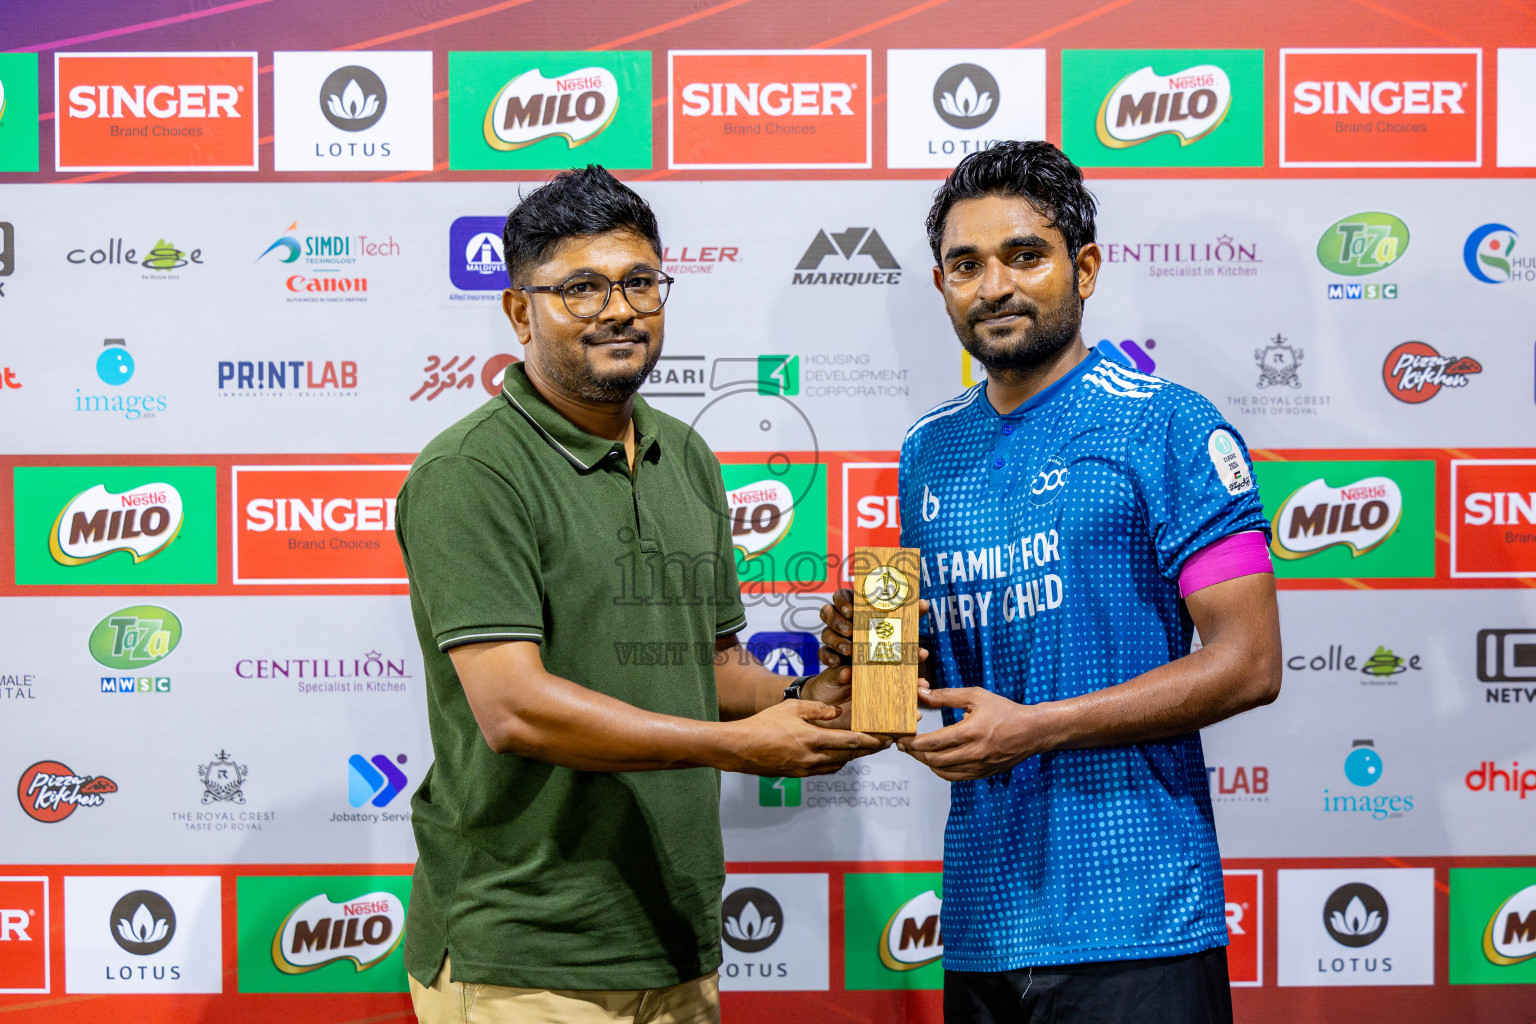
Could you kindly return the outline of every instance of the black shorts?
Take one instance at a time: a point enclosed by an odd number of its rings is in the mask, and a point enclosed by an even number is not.
[[[996,973],[945,971],[943,998],[945,1024],[1232,1024],[1232,1007],[1225,946],[1199,953],[1165,958],[1028,968]]]

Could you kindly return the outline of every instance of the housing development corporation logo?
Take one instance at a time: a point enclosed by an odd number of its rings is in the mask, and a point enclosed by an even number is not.
[[[60,761],[45,760],[32,764],[21,774],[17,789],[18,800],[23,811],[34,820],[51,824],[67,819],[79,807],[94,808],[104,805],[107,796],[118,791],[116,783],[108,777],[78,775]]]
[[[680,169],[813,168],[866,168],[871,167],[870,50],[789,51],[785,50],[673,50],[669,52],[669,166]]]
[[[1464,243],[1463,256],[1465,266],[1474,279],[1487,284],[1536,281],[1536,257],[1514,255],[1518,245],[1518,233],[1502,223],[1487,223],[1473,230]]]
[[[855,286],[860,285],[895,285],[900,283],[900,265],[876,228],[859,226],[837,231],[819,229],[795,267],[792,283],[798,285]],[[822,266],[829,257],[834,260],[834,269],[828,272]],[[846,272],[840,268],[845,264],[851,268]],[[877,269],[869,270],[870,263]]]
[[[1431,461],[1258,462],[1252,465],[1272,528],[1271,552],[1276,558],[1276,575],[1283,578],[1429,577],[1434,575],[1435,464]]]
[[[1536,577],[1536,459],[1501,459],[1479,460],[1460,459],[1451,461],[1451,573],[1452,577],[1519,578]]]
[[[64,108],[55,122],[55,163],[59,171],[226,171],[257,170],[257,54],[251,53],[60,53],[55,53],[55,93]]]
[[[1280,49],[1280,166],[1302,167],[1440,167],[1481,165],[1482,61],[1480,49]]]
[[[1433,346],[1421,341],[1409,341],[1400,344],[1389,352],[1383,364],[1383,380],[1389,394],[1400,401],[1410,404],[1426,402],[1440,392],[1442,388],[1463,389],[1469,382],[1469,375],[1482,372],[1481,363],[1469,356],[1442,356]]]

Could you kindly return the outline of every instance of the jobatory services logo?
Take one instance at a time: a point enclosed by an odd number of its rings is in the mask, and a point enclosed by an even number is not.
[[[237,879],[239,986],[240,992],[406,992],[406,977],[400,947],[410,886],[410,876],[291,876],[241,877]]]
[[[792,283],[798,285],[852,286],[857,285],[895,285],[900,283],[900,265],[876,228],[857,226],[838,231],[818,230],[795,267]],[[823,265],[831,257],[833,270],[828,272]]]
[[[1062,55],[1062,131],[1064,151],[1081,166],[1163,166],[1256,167],[1263,165],[1263,50],[1063,50]]]
[[[174,652],[182,637],[182,626],[178,617],[168,609],[150,605],[139,605],[121,609],[104,617],[88,635],[88,650],[96,661],[109,668],[139,672],[158,663]],[[171,693],[171,677],[132,674],[100,677],[100,693]]]
[[[652,166],[651,51],[564,52],[562,51],[495,52],[449,52],[450,166],[455,169],[564,169],[575,164],[597,163],[612,169],[643,169]]]
[[[1529,867],[1503,867],[1499,868],[1451,868],[1448,922],[1448,979],[1451,984],[1530,984],[1536,981],[1536,871]]]
[[[1360,869],[1285,869],[1278,872],[1280,901],[1279,942],[1279,985],[1284,986],[1376,986],[1429,985],[1434,983],[1434,870],[1430,868]]]
[[[183,466],[64,467],[20,466],[14,468],[16,580],[18,584],[110,585],[115,584],[209,584],[217,582],[214,471],[211,467]]]
[[[345,55],[332,52],[277,52],[273,54],[274,132],[274,166],[277,171],[431,170],[433,165],[433,91],[431,51],[374,51]]]
[[[968,154],[995,146],[1000,140],[1045,138],[1045,51],[1038,49],[1003,50],[891,49],[887,51],[887,166],[894,168],[950,168]]]
[[[1514,255],[1518,245],[1518,232],[1503,223],[1488,223],[1480,226],[1470,233],[1463,246],[1463,258],[1465,266],[1474,279],[1486,284],[1524,283],[1536,281],[1536,257]]]
[[[58,171],[257,171],[257,53],[77,53],[60,51],[55,54],[55,94],[62,109],[55,121],[55,162]]]
[[[248,766],[237,762],[222,748],[210,761],[198,765],[197,771],[198,777],[204,788],[201,797],[201,804],[228,803],[243,804],[247,801],[242,789],[249,774]]]
[[[1422,341],[1408,341],[1395,346],[1388,354],[1383,364],[1383,381],[1388,393],[1401,402],[1412,404],[1427,402],[1443,389],[1456,390],[1467,387],[1471,375],[1481,373],[1483,368],[1475,358],[1468,356],[1442,355],[1431,345]]]
[[[1264,871],[1251,869],[1235,869],[1222,872],[1225,895],[1225,920],[1229,941],[1227,953],[1231,987],[1260,987],[1263,983],[1263,927],[1264,923],[1263,884]]]
[[[410,467],[402,465],[235,466],[232,471],[233,582],[238,585],[401,584],[406,582],[403,562],[394,533],[395,499]]]
[[[1276,557],[1275,572],[1280,578],[1351,578],[1432,577],[1435,572],[1435,463],[1428,461],[1335,461],[1257,462],[1253,467],[1272,526],[1271,553]]]
[[[368,759],[361,754],[352,754],[348,760],[348,802],[354,809],[369,805],[379,808],[386,807],[405,791],[409,779],[399,766],[404,765],[408,760],[406,754],[399,754],[394,757],[378,753]]]
[[[668,164],[674,169],[855,169],[872,167],[871,68],[870,50],[673,50],[668,53],[669,107]]]
[[[1485,687],[1485,703],[1536,703],[1536,629],[1484,629],[1479,631],[1476,638],[1477,678],[1490,686]]]
[[[845,989],[854,990],[933,989],[942,988],[943,939],[940,922],[942,880],[939,872],[878,874],[852,873],[845,876]]]
[[[1280,167],[1476,167],[1482,163],[1482,50],[1470,49],[1280,49]]]
[[[1393,214],[1377,211],[1367,211],[1343,217],[1324,230],[1318,241],[1316,252],[1320,264],[1332,273],[1347,277],[1358,277],[1376,274],[1397,262],[1407,252],[1410,236],[1406,223]],[[1394,299],[1398,297],[1398,284],[1335,282],[1327,284],[1327,297],[1332,300]]]
[[[108,777],[78,775],[59,761],[45,760],[34,763],[23,772],[18,782],[17,793],[20,806],[27,815],[37,821],[50,824],[57,823],[71,816],[77,808],[96,808],[105,804],[107,796],[118,791],[116,783]]]
[[[92,387],[89,391],[79,387],[75,389],[74,412],[87,414],[102,413],[117,415],[130,422],[156,419],[170,408],[168,396],[140,389],[124,388],[134,377],[137,365],[125,338],[104,339],[102,349],[94,359],[95,377],[110,390],[103,392]]]
[[[34,53],[0,53],[0,172],[36,172],[39,167],[38,55]]]
[[[722,991],[826,991],[829,986],[829,879],[825,873],[797,873],[728,874],[722,904],[722,963],[718,971]]]
[[[1451,573],[1452,577],[1487,578],[1515,578],[1536,577],[1536,459],[1497,459],[1479,460],[1457,459],[1451,461]]]
[[[447,296],[452,302],[499,302],[502,293],[510,284],[503,249],[503,231],[505,218],[490,216],[463,216],[455,219],[450,226],[447,252],[449,277],[452,290]]]
[[[30,994],[47,993],[50,989],[50,909],[47,877],[3,876],[0,880],[0,941],[5,943],[0,959],[0,994]]]

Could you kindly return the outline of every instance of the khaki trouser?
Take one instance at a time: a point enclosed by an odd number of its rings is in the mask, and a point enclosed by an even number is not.
[[[451,980],[451,962],[447,957],[431,988],[424,987],[413,977],[408,978],[413,1005],[420,1024],[637,1024],[720,1024],[718,973],[666,988],[608,991],[554,990],[506,987],[487,984],[467,984]]]

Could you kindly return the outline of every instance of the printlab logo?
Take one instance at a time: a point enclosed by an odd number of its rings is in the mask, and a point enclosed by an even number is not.
[[[394,760],[383,754],[374,755],[371,759],[359,754],[352,754],[348,760],[348,798],[350,806],[358,808],[370,803],[374,806],[382,808],[391,803],[405,789],[409,779],[395,764],[406,764],[407,756],[401,753]]]
[[[1463,249],[1464,263],[1469,273],[1478,281],[1489,284],[1501,284],[1513,282],[1536,281],[1536,257],[1514,257],[1519,235],[1511,228],[1501,223],[1489,223],[1480,226],[1468,236]]]
[[[1207,766],[1208,780],[1213,800],[1220,802],[1268,802],[1268,795],[1270,772],[1269,767],[1261,765],[1221,766]]]
[[[867,227],[851,227],[839,232],[818,231],[796,266],[792,282],[797,285],[854,285],[859,284],[894,285],[900,282],[900,265],[876,229]],[[850,265],[856,255],[873,262],[880,272],[818,272],[828,257],[839,257]],[[861,260],[859,266],[868,266]]]
[[[33,819],[45,823],[56,823],[70,816],[79,807],[95,808],[104,805],[106,795],[117,792],[118,786],[106,776],[80,776],[59,761],[40,761],[27,768],[22,774],[18,784],[18,800],[23,810]]]
[[[358,365],[352,360],[316,362],[299,360],[230,360],[217,363],[218,389],[222,397],[284,397],[291,395],[306,397],[355,397],[357,393]]]
[[[749,954],[762,952],[774,944],[783,932],[784,912],[778,900],[765,890],[753,887],[746,887],[737,890],[725,898],[722,905],[723,928],[721,937],[732,949]]]
[[[1254,351],[1255,360],[1261,372],[1257,385],[1260,389],[1275,387],[1299,388],[1301,384],[1298,371],[1304,357],[1304,350],[1290,346],[1282,335],[1277,334],[1268,345]]]
[[[381,78],[370,69],[359,65],[349,65],[332,72],[322,84],[319,95],[321,111],[330,124],[346,132],[360,132],[372,127],[383,117],[387,102],[387,91]]]
[[[176,931],[176,916],[170,903],[160,893],[149,890],[136,890],[123,895],[113,907],[110,915],[111,935],[118,946],[128,953],[139,956],[150,956],[163,950],[172,940]]]
[[[248,774],[248,766],[238,763],[222,748],[211,761],[198,766],[197,773],[204,786],[201,802],[205,806],[212,803],[228,803],[245,804],[245,798],[242,788]]]
[[[940,75],[934,85],[933,98],[935,112],[948,124],[959,129],[976,129],[990,121],[996,112],[1000,93],[997,81],[988,70],[976,64],[965,63],[953,66]]]
[[[1384,934],[1388,924],[1389,912],[1387,903],[1378,890],[1363,883],[1349,883],[1338,888],[1329,896],[1323,907],[1323,921],[1328,934],[1339,944],[1352,948],[1360,948],[1372,944]]]
[[[1470,375],[1482,372],[1481,363],[1469,356],[1442,356],[1433,346],[1421,341],[1409,341],[1398,345],[1387,356],[1383,365],[1383,381],[1388,393],[1401,402],[1415,404],[1426,402],[1437,395],[1442,388],[1459,389],[1468,385]]]

